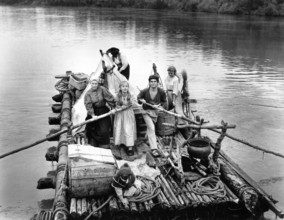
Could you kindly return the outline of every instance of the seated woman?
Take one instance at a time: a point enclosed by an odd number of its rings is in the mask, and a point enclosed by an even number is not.
[[[114,123],[114,139],[115,145],[122,145],[126,146],[127,153],[130,157],[134,154],[133,149],[134,143],[137,138],[136,125],[135,116],[132,107],[130,107],[125,110],[120,112],[116,112]],[[129,92],[129,83],[126,81],[122,81],[119,87],[119,91],[116,97],[116,106],[118,107],[122,107],[131,106],[134,98]]]
[[[115,102],[114,98],[110,92],[104,87],[99,85],[99,79],[93,79],[91,82],[91,89],[85,94],[84,101],[85,106],[87,110],[87,115],[86,120],[90,119],[97,116],[104,114],[110,111],[106,104],[107,104],[111,107],[115,107]],[[111,126],[111,120],[110,116],[103,118],[87,124],[86,127],[86,135],[88,139],[89,144],[95,146],[109,149],[110,138]]]
[[[144,185],[144,183],[136,178],[134,174],[131,169],[127,163],[124,163],[120,168],[116,174],[113,178],[112,186],[115,190],[116,193],[118,197],[126,208],[129,208],[129,203],[127,197],[131,197],[139,195],[141,191],[141,189]]]
[[[118,66],[118,70],[121,74],[125,76],[127,80],[129,80],[130,74],[130,66],[128,62],[127,57],[123,54],[122,54],[118,48],[113,47],[109,49],[105,52],[108,54],[108,53],[112,54],[112,58],[114,63]]]
[[[167,70],[168,71],[168,75],[165,80],[165,87],[168,99],[168,109],[171,109],[175,107],[176,103],[177,96],[179,91],[178,86],[179,82],[179,78],[176,75],[176,68],[173,66],[169,66]]]

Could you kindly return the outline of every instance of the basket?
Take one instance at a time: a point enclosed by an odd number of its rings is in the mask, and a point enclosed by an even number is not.
[[[175,124],[175,117],[166,113],[162,112],[159,112],[156,125],[156,134],[160,136],[165,136],[172,135],[175,131],[175,129],[176,128],[168,126],[162,124],[164,123]]]
[[[64,78],[62,78],[62,79],[58,81],[55,85],[56,90],[58,90],[60,92],[65,92],[69,90],[68,86],[69,82],[68,84],[68,79]]]
[[[88,81],[89,76],[83,73],[75,73],[77,74],[70,75],[69,82],[70,85],[79,90],[82,90],[86,88]]]

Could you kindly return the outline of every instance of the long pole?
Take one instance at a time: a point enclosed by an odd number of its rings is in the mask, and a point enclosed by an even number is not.
[[[24,150],[32,147],[44,142],[60,135],[69,131],[69,129],[64,129],[51,135],[49,135],[45,138],[39,140],[33,143],[20,148],[14,150],[4,154],[0,155],[0,159]],[[76,125],[71,126],[70,129],[73,130],[84,125],[89,123],[103,118],[124,110],[130,107],[128,105],[127,107],[116,109],[114,109],[109,112],[99,116],[95,117],[83,122]]]
[[[253,148],[264,152],[270,154],[283,158],[284,158],[284,155],[279,153],[268,150],[262,147],[261,147],[251,144],[248,142],[232,136],[226,133],[224,135],[229,138],[236,141],[246,145]],[[174,116],[180,118],[196,125],[200,125],[198,123],[189,119],[184,116],[168,111],[164,109],[160,108],[148,103],[143,103],[155,109],[157,109],[161,111]],[[215,129],[209,128],[207,129],[217,133],[221,134],[221,132]]]

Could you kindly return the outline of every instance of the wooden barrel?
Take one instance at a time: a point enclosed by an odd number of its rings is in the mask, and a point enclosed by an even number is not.
[[[111,186],[112,180],[115,174],[116,169],[114,165],[98,163],[97,165],[85,166],[83,167],[71,168],[69,179],[69,188],[71,189],[71,193],[72,197],[77,198],[89,197],[104,196],[110,195],[113,191],[113,188]]]
[[[175,129],[174,127],[171,127],[163,125],[163,123],[169,123],[174,125],[175,123],[175,117],[169,114],[163,112],[159,112],[156,125],[156,134],[160,136],[165,136],[172,135],[174,133]]]
[[[107,196],[113,193],[113,189],[111,185],[112,181],[117,169],[110,149],[103,149],[90,146],[84,146],[80,145],[76,150],[76,145],[69,155],[70,162],[69,177],[69,187],[72,198],[78,198],[103,196]]]

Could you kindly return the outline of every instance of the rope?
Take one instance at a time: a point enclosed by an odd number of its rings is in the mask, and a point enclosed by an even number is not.
[[[66,163],[63,177],[60,184],[59,188],[55,196],[55,200],[53,204],[52,210],[54,210],[54,209],[56,205],[57,201],[56,201],[59,196],[62,195],[63,191],[67,189],[68,188],[65,184],[65,182],[64,184],[67,173],[68,163]]]
[[[40,211],[36,216],[35,220],[51,220],[53,218],[53,214],[52,211],[40,210]]]
[[[202,178],[196,181],[189,185],[192,191],[197,194],[209,195],[216,198],[224,198],[226,195],[226,193],[224,185],[220,178],[216,176],[208,176],[210,177]]]
[[[62,78],[62,79],[58,81],[55,85],[56,90],[58,90],[60,92],[65,92],[69,90],[68,86],[69,84],[69,80],[64,78]]]
[[[156,197],[161,191],[157,189],[161,188],[160,187],[160,185],[158,182],[146,177],[141,176],[137,176],[137,178],[141,180],[144,183],[145,187],[144,189],[141,189],[140,193],[137,195],[127,199],[129,200],[127,201],[132,202],[144,202],[152,199]],[[156,186],[154,187],[153,188],[153,183]]]

